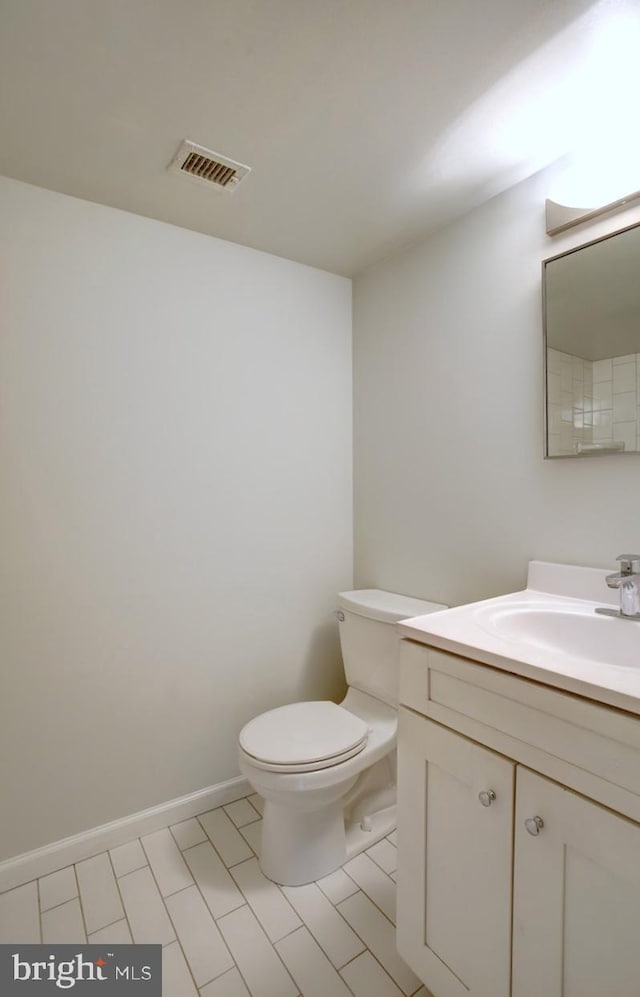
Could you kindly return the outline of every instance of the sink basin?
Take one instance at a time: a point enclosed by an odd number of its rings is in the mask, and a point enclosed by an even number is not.
[[[501,670],[624,710],[640,717],[640,622],[597,613],[599,607],[618,613],[619,593],[607,587],[608,569],[530,561],[526,589],[401,622],[398,626],[401,636],[428,645],[432,648]],[[446,670],[446,658],[435,658],[433,668]]]
[[[598,614],[593,604],[559,600],[554,604],[530,601],[514,602],[508,605],[478,606],[476,620],[481,627],[500,637],[572,657],[627,668],[640,668],[640,623]]]

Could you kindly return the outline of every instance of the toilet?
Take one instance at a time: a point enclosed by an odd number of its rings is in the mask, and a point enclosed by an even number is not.
[[[239,734],[239,765],[242,773],[265,802],[259,862],[265,876],[282,885],[303,885],[327,875],[392,831],[396,821],[396,757],[399,639],[395,625],[400,620],[446,609],[442,605],[374,589],[339,593],[337,601],[340,639],[348,690],[340,705],[329,701],[293,703],[267,712],[248,722]]]

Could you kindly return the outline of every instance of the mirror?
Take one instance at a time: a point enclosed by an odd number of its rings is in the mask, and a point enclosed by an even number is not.
[[[584,456],[594,454],[640,452],[640,224],[543,261],[543,280],[546,374],[546,457]]]

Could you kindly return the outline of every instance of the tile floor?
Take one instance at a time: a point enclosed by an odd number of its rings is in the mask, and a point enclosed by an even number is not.
[[[317,883],[299,887],[278,887],[263,877],[257,861],[261,822],[261,800],[256,794],[140,838],[0,895],[0,942],[30,942],[163,943],[163,997],[350,997],[430,996],[396,952],[394,930],[396,849],[395,832]]]

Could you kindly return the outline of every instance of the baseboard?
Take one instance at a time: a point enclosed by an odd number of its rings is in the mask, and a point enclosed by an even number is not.
[[[253,791],[245,778],[239,777],[232,779],[58,841],[0,862],[0,893],[127,842],[132,839],[232,802],[249,794]]]

